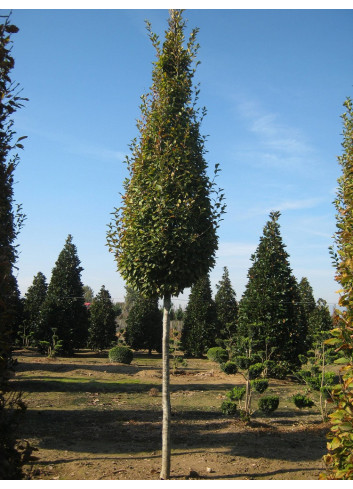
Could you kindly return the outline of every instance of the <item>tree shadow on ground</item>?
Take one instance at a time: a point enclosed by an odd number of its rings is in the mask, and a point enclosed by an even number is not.
[[[95,410],[86,410],[28,410],[25,421],[21,428],[21,437],[37,439],[39,448],[88,453],[121,454],[145,452],[161,450],[161,425],[162,413],[154,410],[137,409]],[[261,427],[249,426],[225,419],[213,412],[191,411],[186,410],[172,417],[172,445],[174,449],[199,449],[206,452],[208,449],[227,448],[229,455],[254,458],[280,459],[295,462],[320,459],[326,450],[325,436],[328,430],[326,426],[316,426],[305,430],[293,425],[291,430],[281,430],[263,420]]]

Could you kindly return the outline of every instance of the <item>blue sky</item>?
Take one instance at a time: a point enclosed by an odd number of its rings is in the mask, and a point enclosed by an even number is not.
[[[280,226],[293,272],[299,281],[305,275],[313,287],[315,299],[321,297],[331,304],[338,302],[337,288],[328,250],[335,230],[335,209],[332,203],[340,170],[336,157],[341,154],[343,102],[347,96],[353,96],[353,10],[235,10],[189,9],[183,14],[188,20],[188,29],[199,27],[199,65],[195,80],[201,83],[200,106],[206,106],[208,113],[202,124],[202,133],[209,135],[206,147],[210,171],[218,161],[222,171],[217,183],[226,190],[227,211],[219,231],[220,243],[216,268],[210,273],[214,290],[226,265],[239,300],[246,284],[251,255],[255,250],[271,210],[281,210]],[[105,244],[107,225],[114,207],[119,206],[123,180],[127,175],[124,159],[130,142],[137,134],[136,119],[139,115],[140,96],[150,87],[152,65],[155,55],[145,29],[144,19],[150,20],[153,28],[162,38],[167,25],[168,10],[164,9],[100,10],[13,10],[12,20],[21,29],[14,39],[13,53],[16,63],[12,76],[23,87],[23,95],[31,100],[14,116],[17,135],[28,135],[16,174],[15,198],[23,204],[27,219],[19,238],[20,252],[18,282],[23,295],[39,270],[43,272],[49,282],[52,269],[68,234],[72,234],[83,269],[82,281],[97,293],[104,283],[115,300],[122,300],[125,294],[124,283],[117,272],[115,263]],[[186,290],[180,301],[185,306],[188,294]]]

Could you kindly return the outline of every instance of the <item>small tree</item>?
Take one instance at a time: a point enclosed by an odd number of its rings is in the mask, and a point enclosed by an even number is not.
[[[88,316],[87,309],[84,304],[83,291],[83,286],[81,280],[81,273],[83,269],[80,265],[76,247],[73,243],[71,234],[66,241],[63,249],[60,253],[53,269],[50,283],[48,289],[46,298],[42,305],[40,323],[36,335],[37,341],[51,341],[51,333],[53,328],[57,328],[57,333],[63,344],[62,350],[64,354],[72,354],[74,349],[85,347],[88,335]]]
[[[140,295],[135,301],[128,315],[126,322],[125,341],[130,347],[136,350],[143,349],[147,349],[150,355],[154,349],[161,352],[162,340],[162,315],[158,307],[158,298],[146,298]]]
[[[229,273],[227,267],[224,267],[224,269],[221,281],[217,285],[217,292],[215,297],[215,301],[219,333],[219,337],[229,341],[235,336],[237,328],[238,304],[236,298],[236,294],[233,288],[229,277]]]
[[[47,286],[46,278],[42,272],[39,272],[34,278],[32,284],[28,289],[25,295],[24,302],[24,316],[22,336],[24,346],[28,346],[35,335],[36,335],[40,320],[40,311],[47,294],[48,284]]]
[[[116,324],[115,319],[116,315],[109,291],[105,289],[104,284],[91,304],[89,318],[88,345],[94,350],[100,351],[111,346],[111,345],[116,339]]]
[[[217,320],[215,303],[212,298],[212,294],[210,282],[208,275],[201,278],[192,286],[187,307],[185,313],[181,339],[181,346],[186,356],[201,357],[206,353],[209,348],[215,345],[217,329]]]
[[[134,140],[131,146],[132,157],[127,159],[130,176],[124,181],[123,206],[116,210],[114,222],[110,226],[107,237],[110,250],[114,253],[120,273],[129,285],[147,297],[157,296],[163,299],[163,370],[162,393],[163,417],[162,440],[162,462],[161,479],[168,479],[170,472],[170,405],[169,382],[169,340],[171,296],[178,296],[184,289],[192,286],[197,279],[207,274],[214,265],[218,240],[216,232],[221,216],[224,211],[223,196],[208,177],[205,157],[205,138],[200,135],[200,114],[196,106],[199,91],[192,86],[195,69],[192,65],[197,53],[196,30],[192,31],[186,46],[184,46],[184,35],[185,23],[180,10],[171,10],[168,29],[162,47],[157,35],[153,34],[148,23],[149,34],[157,54],[152,73],[152,86],[149,94],[142,97],[141,118],[138,122],[139,140]]]
[[[94,293],[93,289],[89,286],[88,285],[84,285],[83,288],[84,299],[86,303],[92,303],[94,299]]]

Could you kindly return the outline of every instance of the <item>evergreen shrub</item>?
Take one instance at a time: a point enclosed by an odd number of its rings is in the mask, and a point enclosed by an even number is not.
[[[239,387],[235,386],[235,387],[226,393],[227,397],[232,401],[238,401],[242,400],[246,392],[246,388],[244,387]]]
[[[231,401],[226,400],[222,402],[221,409],[223,414],[228,415],[235,415],[237,412],[237,404]]]
[[[253,389],[257,392],[261,394],[268,388],[269,383],[268,379],[256,379],[251,381],[251,385]]]
[[[242,370],[246,370],[249,368],[250,364],[250,360],[248,357],[244,356],[237,356],[233,358],[239,368]]]
[[[223,363],[221,364],[221,368],[223,372],[229,375],[236,374],[238,370],[237,364],[235,362],[229,361],[225,363]]]
[[[279,404],[279,397],[277,396],[265,396],[267,397],[260,398],[258,404],[259,409],[266,414],[269,414],[273,412],[278,408]]]
[[[305,396],[301,394],[295,394],[292,398],[295,405],[297,407],[300,409],[308,407],[309,408],[313,406],[314,404],[314,402],[312,400]]]
[[[218,363],[223,363],[227,361],[228,359],[228,354],[226,350],[221,347],[211,347],[207,352],[207,357],[209,360],[214,361]]]
[[[264,368],[264,367],[263,363],[257,363],[253,365],[250,365],[249,370],[249,375],[250,379],[255,379],[260,376]]]
[[[125,346],[116,346],[109,350],[109,358],[111,362],[115,362],[127,364],[130,364],[133,358],[133,354],[132,350]]]

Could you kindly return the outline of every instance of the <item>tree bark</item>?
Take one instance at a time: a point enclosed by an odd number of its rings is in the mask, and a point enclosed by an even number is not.
[[[169,479],[170,475],[170,460],[171,456],[170,435],[170,408],[169,369],[169,348],[170,326],[170,318],[171,296],[169,295],[164,296],[163,313],[163,336],[162,345],[163,367],[162,392],[162,408],[163,412],[162,433],[162,465],[160,477],[163,481]]]

